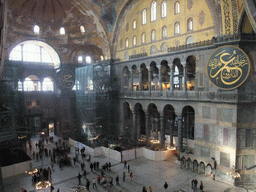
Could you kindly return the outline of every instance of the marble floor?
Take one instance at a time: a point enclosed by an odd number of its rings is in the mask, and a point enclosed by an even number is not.
[[[97,184],[97,189],[92,187],[92,180],[98,176],[102,170],[90,171],[89,162],[85,161],[87,174],[87,178],[91,182],[90,189],[91,192],[141,192],[144,185],[147,189],[151,186],[154,192],[159,192],[164,191],[163,183],[168,182],[168,192],[175,192],[179,191],[184,192],[191,192],[191,180],[195,179],[204,183],[204,192],[245,192],[245,189],[233,186],[219,181],[214,180],[210,177],[206,177],[190,171],[188,170],[180,169],[179,165],[173,160],[163,161],[158,162],[150,160],[144,158],[140,158],[127,162],[129,165],[134,177],[132,181],[130,180],[128,170],[124,168],[123,163],[107,158],[103,156],[97,157],[92,156],[91,161],[99,161],[100,166],[107,162],[111,162],[112,166],[111,171],[104,171],[107,178],[114,177],[114,187],[106,186],[107,187]],[[70,166],[65,166],[61,168],[56,164],[54,164],[50,181],[55,189],[52,191],[56,192],[58,188],[60,192],[68,192],[75,191],[74,188],[78,186],[78,179],[77,177],[78,173],[82,173],[80,164],[83,160],[80,154],[78,160],[79,162]],[[32,182],[32,176],[25,173],[23,173],[18,175],[6,178],[3,178],[3,182],[4,192],[21,192],[23,188],[30,192],[42,191],[49,192],[49,188],[41,190],[36,190],[35,186]],[[51,161],[50,157],[46,157],[44,156],[42,160],[33,159],[33,164],[31,165],[35,168],[40,167],[51,167]],[[45,144],[46,148],[51,149],[55,146],[55,142],[60,139],[54,135],[54,142],[52,143]],[[32,144],[32,150],[36,151],[35,143],[38,142],[39,137],[31,138]],[[68,157],[74,158],[75,154],[75,150],[72,146]],[[117,175],[119,175],[120,181],[120,186],[116,185],[115,179]],[[80,186],[85,186],[86,182],[85,178],[82,177]],[[123,171],[126,175],[126,180],[123,182]],[[28,151],[28,155],[32,157],[32,152]],[[67,143],[69,141],[63,141]]]

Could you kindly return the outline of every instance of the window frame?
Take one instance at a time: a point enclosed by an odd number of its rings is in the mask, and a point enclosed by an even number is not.
[[[157,2],[158,1],[154,0],[151,2],[151,6],[150,11],[151,9],[150,16],[150,21],[153,22],[157,20]]]
[[[180,14],[180,2],[178,1],[177,0],[174,4],[174,12],[175,16],[176,14]]]
[[[134,31],[137,27],[137,20],[135,19],[134,18],[132,26],[132,27]]]
[[[164,0],[161,4],[161,18],[166,18],[167,16],[167,4],[166,0]]]
[[[188,17],[187,24],[187,32],[193,31],[193,19],[191,16],[189,19]]]
[[[180,34],[180,23],[178,20],[176,23],[175,21],[174,28],[174,35],[176,35]]]
[[[137,46],[137,38],[135,34],[133,37],[133,47]]]
[[[163,26],[162,29],[162,39],[168,38],[167,37],[167,32],[168,34],[167,27],[168,26]]]
[[[146,25],[147,23],[147,9],[146,8],[142,10],[142,25]]]
[[[125,48],[129,48],[129,40],[130,39],[126,38],[125,43]]]
[[[154,28],[151,32],[151,42],[157,41],[156,40],[156,30]]]

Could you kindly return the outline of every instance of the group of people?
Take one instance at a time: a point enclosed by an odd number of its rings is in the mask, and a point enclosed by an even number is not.
[[[193,179],[191,182],[191,187],[194,192],[196,191],[198,182],[196,179]],[[203,187],[204,189],[203,183],[201,180],[199,188],[200,192],[203,192]]]
[[[34,184],[35,184],[40,181],[43,180],[49,180],[49,179],[51,176],[51,171],[50,167],[46,168],[39,168],[37,172],[35,173],[33,173],[32,180]]]

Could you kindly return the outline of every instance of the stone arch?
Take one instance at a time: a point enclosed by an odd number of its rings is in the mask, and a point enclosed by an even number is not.
[[[189,170],[193,170],[193,164],[191,158],[188,158],[187,160],[186,169]]]
[[[181,169],[185,168],[186,166],[186,159],[183,155],[181,158]]]
[[[156,64],[157,63],[153,61],[150,63],[151,75],[151,90],[159,90],[159,70]]]
[[[173,139],[174,131],[176,131],[175,127],[174,129],[175,123],[175,110],[173,106],[169,104],[165,106],[163,110],[165,122],[164,125],[165,123],[165,133],[169,134],[170,136],[170,146],[171,146],[175,145],[173,143]]]
[[[157,107],[154,103],[150,103],[148,106],[148,111],[149,119],[148,126],[148,130],[150,134],[150,138],[153,139],[157,140],[159,139],[160,123],[160,115],[158,111]]]
[[[132,85],[134,91],[138,91],[140,88],[139,89],[140,84],[139,79],[139,71],[136,65],[133,65],[132,68],[133,81],[132,79],[133,83],[133,87]]]
[[[194,131],[195,115],[195,111],[193,107],[189,106],[185,106],[182,110],[182,116],[183,132],[183,138],[190,139],[194,140]]]
[[[124,91],[125,90],[129,90],[130,88],[130,72],[127,66],[126,65],[123,69],[123,75],[122,75],[123,77],[122,82]]]
[[[161,76],[162,90],[166,90],[164,89],[170,90],[170,76],[169,71],[170,73],[170,68],[168,64],[168,61],[166,60],[162,60],[161,65]]]
[[[175,58],[173,61],[173,90],[182,90],[183,84],[183,80],[182,82],[183,76],[183,65],[181,63],[179,58]]]
[[[212,175],[212,170],[213,172],[212,165],[211,164],[207,164],[206,168],[205,169],[205,175],[209,175],[208,176]]]
[[[130,138],[131,136],[132,129],[133,123],[132,125],[133,121],[133,117],[131,108],[129,103],[128,102],[124,102],[123,105],[123,122],[124,120],[123,124],[124,128],[123,135],[126,137]]]
[[[143,63],[142,65],[141,63],[140,69],[142,74],[140,75],[142,75],[142,79],[141,82],[142,80],[141,84],[142,88],[140,89],[144,90],[148,90],[149,89],[148,74],[149,76],[148,71],[148,70],[145,63]]]
[[[200,162],[199,166],[198,171],[199,174],[203,173],[204,175],[205,171],[205,163],[204,162]]]
[[[199,161],[195,160],[193,162],[193,170],[194,172],[198,172],[198,162]]]
[[[143,108],[141,104],[140,103],[136,103],[134,107],[135,114],[136,118],[137,132],[138,138],[142,137],[140,135],[146,136],[146,126],[145,111],[144,113]]]
[[[187,71],[186,69],[187,75],[187,79],[186,77],[187,83],[186,81],[187,86],[187,90],[194,90],[195,88],[195,84],[196,68],[196,58],[194,56],[191,56],[187,57],[186,63]]]

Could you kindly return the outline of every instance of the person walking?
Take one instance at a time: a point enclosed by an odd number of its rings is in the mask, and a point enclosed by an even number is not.
[[[125,159],[124,162],[124,168],[127,168],[127,163]]]
[[[52,184],[50,187],[50,192],[53,192],[54,188]]]
[[[147,192],[145,185],[142,190],[142,192]]]
[[[166,181],[164,184],[164,190],[167,191],[168,185]]]
[[[116,179],[116,185],[120,186],[119,181],[119,176],[117,174]]]
[[[199,188],[200,192],[203,192],[203,182],[201,181]]]
[[[151,186],[150,186],[148,190],[148,192],[153,192],[153,190]]]
[[[130,181],[133,181],[133,174],[131,170],[130,175]]]
[[[60,189],[58,188],[57,192],[60,192]]]
[[[97,190],[96,179],[97,178],[93,178],[92,182],[93,184],[93,189],[95,187]]]
[[[113,178],[111,176],[109,182],[111,188],[113,185]]]
[[[86,188],[89,192],[90,183],[91,182],[87,179],[86,186]]]
[[[123,172],[123,183],[125,180],[126,175],[125,172]]]
[[[81,184],[81,177],[82,177],[80,173],[79,173],[77,177],[78,177],[79,183],[80,186]]]

